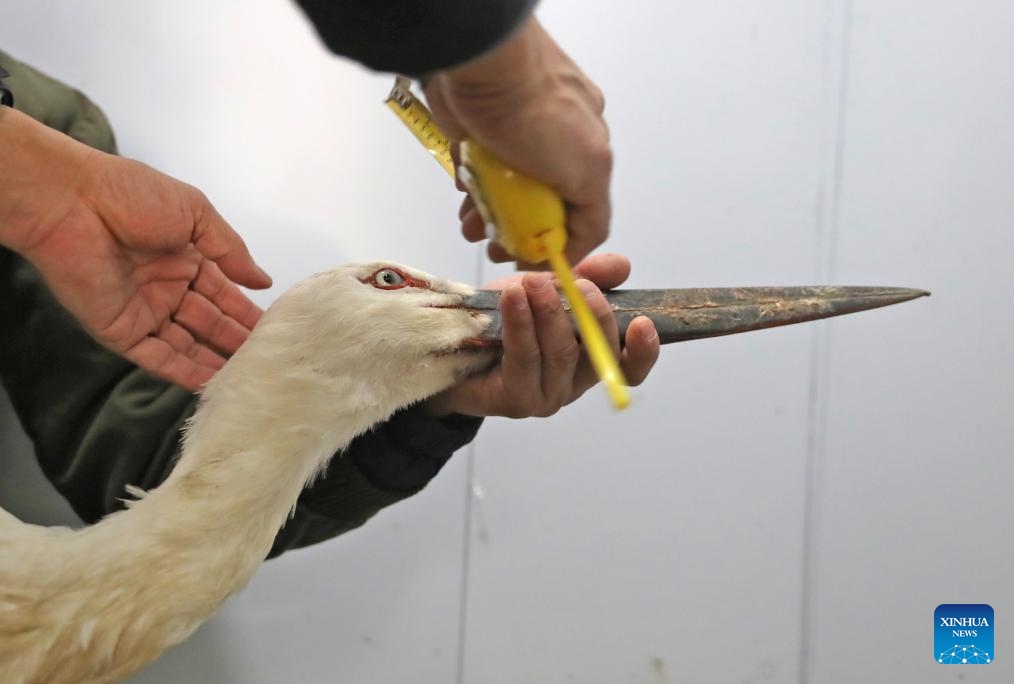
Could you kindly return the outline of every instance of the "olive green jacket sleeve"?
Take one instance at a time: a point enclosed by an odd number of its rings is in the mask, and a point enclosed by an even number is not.
[[[194,394],[156,378],[94,342],[54,298],[35,269],[12,251],[0,248],[0,376],[44,473],[88,524],[121,507],[127,484],[153,489],[168,476],[180,451],[180,430],[197,405]],[[325,475],[301,495],[292,518],[279,533],[271,555],[324,540],[361,525],[382,508],[418,492],[437,473],[453,452],[473,439],[481,421],[463,417],[436,420],[411,407],[362,436],[333,459]],[[100,149],[115,153],[114,139],[103,114],[81,94],[0,53],[0,64],[12,74],[6,82],[14,93],[16,106],[38,119]]]

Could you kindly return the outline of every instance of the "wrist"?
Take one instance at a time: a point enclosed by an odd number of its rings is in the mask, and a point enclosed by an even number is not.
[[[487,52],[465,63],[434,74],[433,78],[442,81],[444,86],[453,92],[456,97],[493,100],[513,100],[515,107],[518,96],[535,89],[543,70],[543,47],[548,36],[534,16],[530,16],[506,40]]]
[[[35,245],[42,241],[49,232],[83,203],[83,181],[96,151],[14,109],[0,106],[0,146],[4,151],[4,159],[0,169],[0,243],[27,258]]]

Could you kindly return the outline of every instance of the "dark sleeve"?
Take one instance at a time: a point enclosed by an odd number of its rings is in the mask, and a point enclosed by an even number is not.
[[[94,342],[52,296],[33,267],[9,250],[0,249],[0,376],[46,476],[87,524],[121,508],[128,483],[146,489],[157,487],[169,474],[180,452],[180,429],[194,410],[197,399],[189,392],[152,376]],[[326,540],[362,524],[380,510],[421,490],[456,450],[473,439],[481,421],[460,416],[438,421],[411,407],[352,442],[346,450],[333,459],[324,477],[301,494],[293,517],[278,534],[271,555]]]
[[[121,507],[128,483],[146,489],[157,487],[170,473],[180,450],[180,430],[195,408],[196,398],[185,390],[155,378],[94,342],[56,301],[34,268],[14,253],[0,247],[0,378],[31,441],[42,470],[85,522],[90,523]],[[343,454],[336,456],[322,479],[302,493],[292,518],[279,533],[271,555],[324,540],[361,525],[382,508],[418,492],[436,474],[454,451],[473,439],[481,421],[460,416],[438,421],[411,407],[352,442]],[[44,123],[98,149],[115,153],[114,136],[103,113],[82,94],[1,52],[0,62],[12,75],[6,82],[16,94],[16,107]]]
[[[537,0],[297,0],[313,23],[324,42],[331,51],[352,58],[373,69],[416,76],[463,63],[485,52],[507,37],[531,12]]]
[[[111,127],[102,111],[81,92],[62,83],[42,72],[13,58],[0,50],[0,63],[11,75],[5,79],[5,84],[14,94],[15,108],[46,125],[98,149],[111,153],[116,153],[116,145]]]

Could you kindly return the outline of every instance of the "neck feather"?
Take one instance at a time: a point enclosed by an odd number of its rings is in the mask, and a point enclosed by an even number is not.
[[[56,672],[92,673],[103,678],[126,676],[182,640],[213,613],[229,595],[244,587],[262,562],[305,485],[326,466],[329,459],[357,436],[408,402],[389,397],[378,401],[378,393],[350,378],[327,378],[311,370],[287,372],[283,379],[250,367],[236,356],[210,384],[186,433],[181,459],[163,485],[91,527],[62,534],[26,525],[11,531],[33,539],[35,561],[11,569],[0,562],[0,578],[5,586],[23,587],[24,595],[45,598],[31,610],[31,628],[19,621],[7,625],[0,609],[0,643],[6,631],[27,636],[23,644],[10,641],[12,666],[33,674],[23,681],[61,681]],[[0,646],[0,675],[4,672],[5,649]],[[0,523],[0,542],[8,531]]]

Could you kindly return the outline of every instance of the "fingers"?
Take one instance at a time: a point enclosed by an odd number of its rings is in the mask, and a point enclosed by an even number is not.
[[[192,240],[199,251],[207,258],[217,263],[225,275],[233,281],[254,289],[262,289],[270,287],[272,281],[269,275],[256,265],[250,254],[244,241],[225,221],[203,195],[195,189],[193,198],[195,223]]]
[[[536,335],[541,355],[541,388],[541,395],[538,402],[541,406],[534,406],[533,410],[539,411],[536,415],[551,415],[571,400],[574,373],[580,357],[580,349],[570,322],[550,274],[542,273],[528,273],[523,280],[531,310]]]
[[[552,415],[597,383],[598,379],[590,360],[581,354],[574,330],[550,275],[530,273],[523,278],[523,289],[509,285],[502,298],[502,315],[504,322],[504,356],[501,367],[506,412],[502,414],[517,418],[532,416],[546,417]],[[619,341],[616,320],[606,299],[594,284],[581,279],[578,284],[611,345],[614,354],[619,354]],[[652,356],[643,344],[632,358],[632,367],[640,381],[650,368],[644,361]],[[519,290],[524,293],[528,306],[524,306]]]
[[[448,105],[445,95],[444,78],[442,74],[438,72],[430,75],[423,87],[427,103],[434,117],[444,134],[456,145],[457,141],[463,140],[466,136],[466,132]],[[457,150],[452,145],[452,154],[456,169],[460,161],[460,157]],[[464,189],[459,182],[459,189]]]
[[[515,418],[550,416],[599,382],[596,372],[588,357],[582,354],[569,318],[562,306],[553,279],[549,274],[530,273],[520,278],[516,276],[500,281],[504,288],[501,300],[504,354],[500,365],[483,375],[470,378],[428,401],[426,407],[440,415],[453,412],[475,415],[497,415]],[[643,315],[630,323],[625,339],[626,347],[620,356],[618,327],[611,305],[592,281],[582,279],[577,282],[614,353],[618,355],[622,371],[630,385],[635,386],[643,382],[658,359],[660,348],[659,338],[651,320]],[[606,255],[585,265],[593,274],[598,268],[607,278],[623,278],[629,270],[629,262],[617,255]]]
[[[491,241],[487,247],[487,254],[491,261],[495,263],[503,263],[516,262],[516,269],[522,271],[546,271],[550,269],[548,262],[543,262],[537,264],[520,260],[513,256],[503,248],[500,244]]]
[[[487,254],[490,260],[495,263],[505,263],[514,261],[514,257],[509,254],[499,243],[491,241],[490,242],[487,247]]]
[[[474,206],[462,212],[461,231],[466,240],[473,243],[487,239],[486,226],[477,209]],[[491,262],[496,263],[516,262],[518,270],[526,271],[537,270],[548,270],[548,263],[532,263],[518,259],[497,242],[491,240],[487,247],[487,255]],[[602,240],[576,240],[572,237],[566,247],[565,254],[570,263],[574,263],[588,255],[590,251],[600,244]],[[625,281],[627,275],[621,276],[619,282]],[[607,289],[616,285],[603,285]],[[629,263],[626,270],[629,274]]]
[[[611,210],[608,195],[608,184],[593,195],[597,198],[590,203],[570,207],[567,218],[568,236],[565,253],[571,263],[575,263],[588,255],[606,240],[608,233]],[[608,183],[608,174],[605,179]]]
[[[213,261],[205,259],[201,263],[197,275],[191,283],[191,288],[205,297],[222,311],[248,330],[252,330],[262,315],[262,310],[244,294],[230,281]]]
[[[433,74],[426,80],[425,91],[436,118],[453,141],[466,137],[497,155],[509,166],[546,183],[558,192],[568,207],[566,228],[571,238],[566,252],[572,262],[584,257],[607,238],[610,213],[609,188],[613,162],[607,126],[603,118],[604,98],[600,91],[533,18],[528,19],[512,36],[481,56],[466,63]],[[475,242],[484,238],[479,219],[466,206],[460,216],[466,238]],[[502,250],[489,249],[493,261],[512,261]]]
[[[192,360],[198,365],[208,369],[213,372],[219,370],[225,363],[225,358],[196,340],[191,333],[177,323],[171,320],[166,320],[154,336],[163,340],[178,353]]]
[[[623,255],[612,253],[605,253],[589,256],[574,267],[573,272],[576,277],[587,279],[603,290],[613,289],[625,282],[630,275],[631,267],[629,259]]]
[[[501,295],[501,314],[503,322],[503,356],[500,368],[502,389],[503,415],[515,418],[526,417],[533,414],[526,412],[533,391],[541,393],[542,357],[526,290],[519,286],[508,286]]]
[[[573,210],[569,216],[569,233],[565,254],[570,262],[574,263],[584,258],[605,241],[608,233],[609,208],[607,202],[604,206],[596,205]],[[473,243],[488,239],[486,224],[470,196],[465,198],[459,211],[462,235],[468,241]],[[489,258],[493,263],[504,263],[518,260],[499,244],[491,241],[487,250]],[[537,268],[545,268],[541,265],[519,262],[519,270],[532,270],[533,266]]]
[[[476,208],[473,200],[470,195],[466,194],[459,209],[459,219],[464,220],[466,215]]]
[[[203,295],[191,289],[185,294],[176,312],[173,316],[173,320],[188,331],[197,339],[219,350],[226,355],[234,354],[250,334],[250,329],[226,314],[222,310]]]
[[[617,322],[611,307],[603,294],[592,282],[582,279],[577,283],[606,338],[614,355],[619,359],[619,339]],[[597,383],[599,379],[589,357],[585,354],[579,363],[574,380],[575,399]]]
[[[477,208],[473,205],[465,210],[463,202],[463,210],[461,214],[461,231],[466,240],[473,243],[486,239],[486,233],[485,224]],[[467,203],[472,200],[466,200]]]
[[[520,285],[516,281],[507,284],[501,297],[501,315],[503,322],[503,355],[500,366],[483,379],[470,379],[432,404],[431,408],[465,407],[465,412],[481,415],[501,415],[512,418],[543,417],[552,415],[575,398],[573,387],[576,372],[581,355],[574,331],[550,274],[531,273],[524,276]]]
[[[625,347],[620,361],[621,367],[629,384],[633,386],[640,385],[645,379],[658,359],[660,351],[660,339],[651,320],[645,316],[639,316],[632,321],[626,333],[625,340]]]
[[[216,369],[204,366],[173,348],[166,340],[150,336],[145,338],[132,348],[126,352],[125,356],[144,369],[168,381],[186,388],[191,391],[196,391],[212,377]]]

